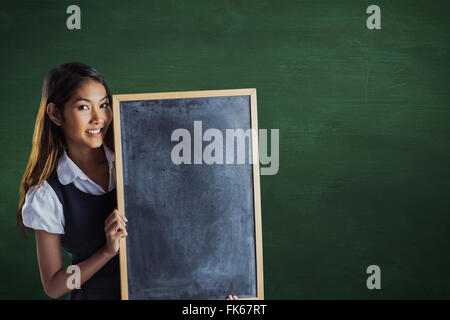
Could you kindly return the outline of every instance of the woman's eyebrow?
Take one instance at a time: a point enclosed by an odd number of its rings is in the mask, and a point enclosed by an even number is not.
[[[86,98],[78,97],[80,98],[77,98],[74,102],[74,103],[80,101],[85,101],[90,102],[92,101]],[[102,101],[106,99],[108,97],[106,96],[104,97],[99,101]]]

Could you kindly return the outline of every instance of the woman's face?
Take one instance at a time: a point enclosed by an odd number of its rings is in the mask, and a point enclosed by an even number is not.
[[[112,120],[112,112],[105,88],[102,84],[89,78],[74,92],[71,98],[64,107],[62,128],[69,148],[76,148],[80,150],[88,148],[98,148],[102,146],[104,138]]]

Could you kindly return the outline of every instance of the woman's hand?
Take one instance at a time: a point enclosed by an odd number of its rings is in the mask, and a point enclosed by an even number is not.
[[[239,298],[237,296],[233,295],[230,294],[230,296],[229,294],[226,300],[239,300]]]
[[[126,224],[127,220],[116,208],[108,217],[105,221],[105,227],[104,227],[106,238],[106,243],[104,247],[104,253],[112,258],[118,253],[119,249],[119,239],[127,236],[128,234],[126,230]]]

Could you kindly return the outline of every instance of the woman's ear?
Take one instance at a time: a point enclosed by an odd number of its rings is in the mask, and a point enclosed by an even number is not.
[[[63,122],[63,118],[60,111],[59,110],[54,103],[52,103],[52,102],[48,104],[46,108],[46,112],[50,118],[57,126],[61,126]]]

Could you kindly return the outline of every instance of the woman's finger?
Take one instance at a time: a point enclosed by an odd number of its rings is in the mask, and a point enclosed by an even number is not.
[[[122,221],[118,220],[119,221],[116,221],[115,229],[114,227],[115,232],[120,232],[118,231],[124,230],[126,229],[124,223],[123,225]]]
[[[127,222],[127,220],[123,215],[119,214],[119,216],[121,220],[123,223],[124,224],[128,223]]]
[[[105,220],[105,225],[111,222],[116,216],[118,212],[118,210],[116,209],[114,210],[113,210]]]
[[[116,231],[117,226],[117,222],[113,222],[109,227],[110,228],[105,229],[105,233],[111,237]]]
[[[128,234],[125,230],[125,233],[120,236],[119,238],[123,238],[128,236]]]
[[[105,230],[108,230],[112,224],[113,225],[115,223],[119,223],[122,225],[120,226],[125,226],[125,224],[121,218],[117,216],[115,217],[109,221],[105,225]]]
[[[111,225],[106,231],[107,234],[111,237],[112,237],[117,233],[123,230],[126,230],[125,226],[119,221],[116,221],[111,224]]]
[[[109,231],[113,225],[114,225],[118,222],[115,220],[112,220],[108,221],[108,223],[106,223],[104,229],[106,230],[104,231]]]
[[[121,230],[113,234],[112,239],[113,240],[117,240],[121,238],[126,237],[128,234],[126,230],[124,229]]]

